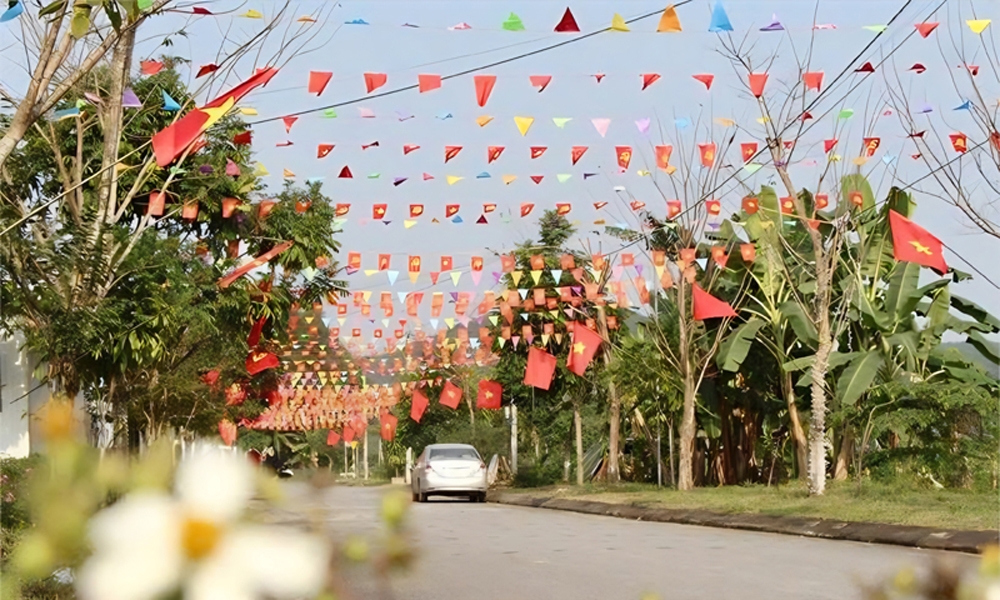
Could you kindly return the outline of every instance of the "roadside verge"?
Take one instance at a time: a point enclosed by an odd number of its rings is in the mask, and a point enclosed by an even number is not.
[[[914,526],[841,521],[824,519],[748,514],[725,514],[699,510],[658,508],[547,496],[538,496],[500,491],[490,493],[488,500],[497,503],[518,506],[559,510],[637,520],[693,525],[862,542],[971,553],[978,553],[988,546],[997,544],[1000,534],[996,531],[966,531]]]

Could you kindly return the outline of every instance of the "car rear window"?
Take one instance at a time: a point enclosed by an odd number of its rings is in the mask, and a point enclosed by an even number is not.
[[[447,448],[431,449],[429,457],[431,459],[480,459],[480,457],[474,448],[468,447],[470,448]]]

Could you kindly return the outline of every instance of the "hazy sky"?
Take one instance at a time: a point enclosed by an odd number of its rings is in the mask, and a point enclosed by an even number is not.
[[[506,249],[536,232],[536,217],[559,202],[572,202],[571,220],[578,221],[581,243],[606,253],[620,248],[618,240],[595,233],[594,219],[635,224],[628,198],[636,198],[661,217],[666,206],[652,179],[665,184],[669,176],[654,169],[653,144],[674,144],[674,163],[696,163],[695,144],[736,134],[736,148],[722,159],[740,173],[717,193],[725,215],[738,209],[745,185],[755,189],[774,180],[774,171],[766,166],[752,176],[740,169],[739,142],[763,139],[757,106],[727,59],[717,52],[723,37],[708,31],[711,3],[695,0],[677,9],[684,32],[655,34],[658,15],[631,25],[631,33],[611,32],[483,71],[498,77],[486,108],[477,107],[472,74],[445,81],[441,89],[423,95],[414,90],[338,108],[336,118],[324,118],[321,112],[302,116],[287,135],[280,120],[254,126],[254,149],[270,173],[265,182],[277,192],[285,167],[301,179],[325,177],[324,193],[353,205],[340,239],[344,251],[362,251],[365,268],[374,269],[378,253],[392,253],[399,280],[390,287],[385,274],[350,276],[352,289],[372,290],[373,318],[379,321],[378,291],[431,290],[427,272],[438,270],[438,256],[448,254],[465,273],[457,289],[444,277],[434,290],[474,290],[468,274],[469,256],[482,254],[487,260],[480,293],[493,282],[490,272],[501,270],[491,251]],[[356,2],[293,2],[287,22],[306,14],[320,15],[321,22],[305,27],[322,29],[303,55],[293,57],[267,87],[250,95],[243,104],[257,108],[260,120],[366,96],[363,72],[387,72],[389,81],[379,92],[415,84],[419,73],[449,75],[577,36],[551,32],[567,6],[565,2],[367,0]],[[838,125],[845,170],[867,134],[883,138],[878,154],[864,167],[880,199],[892,184],[906,184],[926,173],[926,165],[909,157],[916,151],[896,115],[886,116],[886,86],[900,84],[912,105],[930,104],[935,112],[922,116],[940,135],[965,130],[973,144],[980,140],[967,112],[951,110],[965,100],[951,83],[960,62],[954,55],[952,40],[974,47],[981,41],[963,23],[974,16],[997,19],[984,35],[986,43],[1000,22],[1000,3],[950,1],[934,15],[940,1],[914,0],[857,64],[892,56],[874,75],[847,74],[810,112],[817,118],[799,143],[798,163],[789,169],[797,187],[814,189],[825,160],[821,142],[832,135],[840,109],[854,109],[854,117]],[[732,0],[723,4],[735,29],[731,39],[745,42],[755,65],[763,65],[773,56],[766,96],[776,103],[786,85],[797,81],[798,66],[815,38],[809,70],[825,72],[828,84],[876,34],[863,26],[885,25],[905,0]],[[261,29],[264,21],[226,16],[193,18],[175,14],[157,18],[143,29],[137,59],[167,53],[190,58],[194,67],[214,61],[225,29],[239,42]],[[916,220],[1000,283],[993,256],[997,243],[972,229],[955,208],[918,191]],[[664,8],[662,2],[575,0],[569,5],[584,33],[609,25],[615,11],[627,19]],[[998,291],[978,278],[954,290],[1000,314]],[[214,12],[257,10],[271,19],[279,2],[205,2]],[[333,71],[334,77],[320,98],[306,94],[309,70]],[[618,173],[614,146],[631,145],[636,151],[628,174]],[[423,274],[415,287],[406,279],[406,256],[423,255]],[[941,21],[941,26],[927,40],[912,34],[914,22]],[[170,48],[157,48],[162,34],[183,26],[188,33]],[[423,203],[426,211],[413,228],[403,227],[410,203]],[[989,98],[1000,97],[995,72],[978,77]],[[505,32],[500,26],[512,11],[520,17],[527,31]],[[389,226],[371,219],[372,203],[388,203]],[[445,204],[461,204],[462,225],[444,219]],[[551,84],[541,93],[529,84],[529,75],[552,75]],[[476,225],[484,201],[498,204],[487,225]],[[522,138],[514,122],[515,116],[535,118],[529,132]],[[784,26],[785,32],[760,32],[774,13]],[[500,159],[488,166],[487,145],[507,147]],[[716,75],[710,92],[691,76],[699,72]],[[462,145],[464,150],[445,166],[444,145]],[[662,79],[641,92],[641,73],[658,73]],[[576,167],[571,165],[570,147],[590,146]],[[249,57],[224,86],[253,72]],[[612,119],[604,139],[590,121],[595,118]],[[276,52],[280,33],[265,43],[261,61]],[[0,47],[6,48],[14,38],[8,25],[0,26]],[[522,202],[536,203],[535,213],[523,220],[517,213]],[[315,157],[319,143],[337,144],[326,158]],[[530,160],[529,146],[548,146],[542,158]],[[730,118],[745,130],[736,132],[713,121]],[[652,119],[648,135],[640,134],[635,121]],[[969,188],[987,202],[986,189],[972,181]],[[961,270],[970,270],[951,252],[947,262]],[[403,144],[417,144],[422,148],[404,157]],[[923,75],[907,70],[917,61],[927,67]],[[483,128],[474,121],[483,114],[495,118]],[[359,108],[372,109],[377,118],[359,118]],[[462,32],[447,29],[463,21],[472,27]],[[355,178],[336,178],[346,164]],[[445,183],[448,175],[465,177],[453,186]],[[812,31],[814,21],[837,29]],[[551,119],[572,118],[561,130]],[[515,182],[505,186],[502,175],[517,175]],[[692,124],[677,129],[675,119],[685,119]],[[592,205],[600,200],[609,204],[598,212]],[[405,317],[397,298],[395,318]],[[380,147],[362,150],[362,145],[377,141]],[[639,169],[650,169],[652,177],[638,176]],[[343,24],[361,18],[371,25]],[[529,175],[545,175],[539,185]],[[834,193],[828,181],[820,191]],[[557,174],[573,175],[563,184]],[[600,174],[584,181],[583,172]],[[607,74],[598,84],[592,74]],[[395,177],[409,178],[395,187]],[[288,139],[294,146],[275,147]],[[401,121],[397,112],[414,117]]]

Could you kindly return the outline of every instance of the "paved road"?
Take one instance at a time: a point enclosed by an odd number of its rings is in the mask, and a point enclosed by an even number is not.
[[[860,598],[859,583],[889,574],[906,565],[921,567],[936,558],[956,561],[961,568],[974,568],[975,557],[895,547],[661,523],[651,523],[557,511],[440,499],[424,504],[413,504],[409,515],[418,557],[412,569],[392,582],[396,600],[445,600],[473,598],[477,600],[638,600],[644,592],[653,592],[665,599],[831,599]],[[335,487],[325,491],[319,501],[334,534],[356,533],[369,536],[378,535],[378,501],[388,488]]]

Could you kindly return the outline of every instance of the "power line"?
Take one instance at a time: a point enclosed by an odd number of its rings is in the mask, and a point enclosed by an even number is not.
[[[460,77],[480,71],[520,60],[571,44],[579,42],[612,30],[612,27],[608,26],[585,34],[540,48],[450,74],[442,76],[442,81]],[[328,105],[249,122],[248,125],[255,125],[275,121],[287,117],[300,116],[330,109],[338,108],[397,94],[419,88],[418,83],[399,88],[335,103]],[[663,9],[658,9],[627,20],[624,23],[631,24],[663,13]],[[690,3],[694,0],[683,0],[673,6],[676,8]]]

